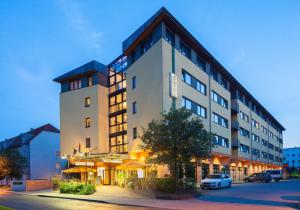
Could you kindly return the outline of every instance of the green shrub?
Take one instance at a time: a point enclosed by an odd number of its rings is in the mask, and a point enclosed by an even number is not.
[[[96,187],[94,185],[90,184],[86,185],[83,186],[78,194],[81,195],[90,195],[92,194],[96,191]]]
[[[60,192],[63,193],[67,193],[76,194],[80,192],[84,185],[83,183],[77,182],[64,182],[60,184]]]
[[[166,192],[171,193],[175,192],[175,180],[172,178],[156,178],[154,182],[155,186],[155,189],[162,192]]]
[[[88,195],[93,194],[96,190],[95,186],[90,184],[86,185],[82,183],[78,182],[62,182],[64,183],[60,183],[60,192],[63,193],[75,194],[84,195]]]

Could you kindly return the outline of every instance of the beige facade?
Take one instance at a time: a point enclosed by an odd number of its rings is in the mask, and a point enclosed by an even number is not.
[[[98,152],[101,153],[109,151],[108,138],[108,90],[106,87],[99,85],[95,85],[71,91],[60,93],[60,115],[61,147],[61,154],[72,155],[74,148],[76,149],[80,146],[82,152],[87,152],[95,148],[94,152]],[[85,98],[90,97],[91,102],[89,107],[85,107]],[[86,128],[85,122],[85,118],[90,118],[91,126]],[[86,138],[90,138],[91,144],[89,148],[86,148]]]
[[[163,111],[169,111],[171,107],[180,108],[188,101],[198,110],[186,107],[200,117],[206,130],[217,135],[211,158],[203,161],[202,167],[197,166],[196,171],[198,181],[209,173],[230,173],[235,180],[242,180],[244,176],[270,168],[281,168],[282,148],[282,133],[284,129],[274,117],[240,84],[233,77],[216,59],[183,28],[172,15],[163,8],[146,25],[138,30],[123,43],[123,54],[107,66],[94,61],[65,74],[54,80],[62,84],[62,92],[60,96],[61,124],[61,154],[72,154],[73,150],[80,144],[82,150],[87,151],[96,148],[95,153],[122,153],[125,163],[129,159],[144,163],[146,153],[140,150],[142,129],[146,127],[151,120],[159,120]],[[165,166],[157,166],[158,176],[162,177],[169,173]],[[88,108],[84,104],[85,97],[90,97],[91,104]],[[188,82],[182,77],[186,74],[193,78],[193,82]],[[85,118],[90,118],[91,126],[85,128]],[[90,86],[85,83],[87,77],[95,82]],[[86,149],[86,138],[90,138],[92,144]],[[79,87],[75,90],[67,87],[75,84]],[[201,83],[204,90],[198,89],[195,85]],[[85,85],[81,88],[77,84],[79,80]],[[110,172],[113,166],[104,164]],[[115,171],[106,173],[114,173],[108,177],[115,176]],[[252,126],[252,120],[256,122],[256,126]],[[240,131],[245,128],[246,134]],[[102,163],[97,164],[104,168]],[[258,107],[259,111],[254,108],[254,106]],[[253,154],[259,150],[259,154]],[[244,115],[243,120],[240,113]]]

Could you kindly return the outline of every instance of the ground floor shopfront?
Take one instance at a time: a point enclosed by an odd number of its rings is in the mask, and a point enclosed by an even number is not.
[[[282,167],[277,165],[265,163],[265,162],[252,161],[247,159],[233,159],[231,158],[233,157],[216,154],[214,154],[211,158],[203,161],[202,162],[201,166],[197,166],[197,182],[199,182],[210,174],[215,174],[220,173],[227,174],[231,176],[234,182],[244,181],[243,180],[244,178],[254,173],[258,173],[263,171],[266,170],[270,170],[281,169]]]
[[[156,177],[161,178],[170,175],[168,168],[165,166],[155,165],[147,165],[145,162],[145,154],[137,154],[123,155],[108,154],[99,156],[94,156],[87,159],[81,158],[75,158],[70,163],[75,166],[62,171],[65,178],[80,180],[82,182],[86,182],[98,185],[120,185],[124,184],[126,179],[133,177],[140,179],[155,175]],[[229,174],[232,178],[234,182],[243,181],[243,179],[253,173],[261,172],[265,170],[274,169],[281,169],[280,166],[244,159],[232,159],[231,157],[218,154],[213,154],[211,158],[202,161],[202,163],[193,167],[189,175],[196,180],[197,184],[208,175],[219,173]]]

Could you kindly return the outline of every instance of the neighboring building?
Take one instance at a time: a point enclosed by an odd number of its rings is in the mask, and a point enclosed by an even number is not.
[[[300,147],[295,147],[293,148],[284,148],[283,150],[283,154],[284,158],[283,159],[284,161],[282,162],[290,167],[295,167],[300,169]]]
[[[12,138],[0,142],[0,152],[4,150],[17,150],[22,156],[26,158],[26,165],[24,169],[23,180],[48,179],[60,173],[61,169],[60,162],[60,137],[59,130],[50,124],[45,125],[40,127],[18,135]]]
[[[268,168],[278,168],[282,166],[282,148],[283,140],[282,133],[285,129],[203,46],[165,9],[165,8],[162,8],[123,42],[123,54],[106,66],[96,61],[90,62],[53,80],[61,84],[60,104],[61,130],[61,153],[71,155],[75,148],[80,147],[82,151],[89,151],[94,149],[94,154],[113,153],[123,154],[121,159],[126,160],[135,159],[143,163],[145,155],[139,148],[141,130],[153,119],[160,119],[162,110],[168,111],[172,107],[179,108],[183,106],[190,110],[201,118],[206,129],[217,134],[215,138],[215,145],[212,149],[212,159],[203,161],[202,168],[197,167],[198,181],[209,173],[219,172],[230,173],[236,181],[251,173],[264,170]],[[97,159],[97,165],[105,168],[109,174],[111,184],[115,175],[115,165],[107,164],[102,159]],[[162,176],[168,172],[163,168],[158,168],[158,175]]]

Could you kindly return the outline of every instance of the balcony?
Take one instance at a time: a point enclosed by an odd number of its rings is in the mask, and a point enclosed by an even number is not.
[[[231,108],[232,112],[237,113],[239,113],[239,105],[237,99],[235,99],[231,101]]]
[[[231,122],[231,126],[232,130],[234,130],[238,131],[239,129],[239,122],[236,120],[232,120]]]
[[[233,138],[231,144],[232,148],[236,149],[240,147],[239,146],[240,144],[238,139],[237,138]]]

